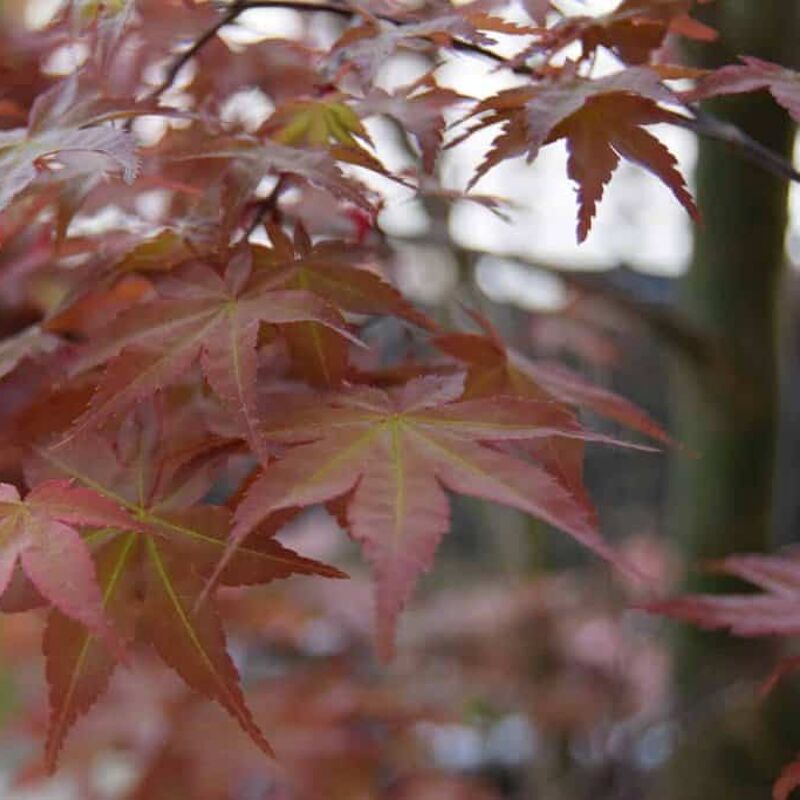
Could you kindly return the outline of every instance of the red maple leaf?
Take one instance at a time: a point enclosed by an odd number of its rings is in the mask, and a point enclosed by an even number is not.
[[[461,376],[445,378],[419,378],[387,391],[361,387],[302,405],[287,413],[267,416],[261,428],[266,440],[294,445],[253,483],[235,514],[236,523],[223,567],[250,531],[277,511],[331,501],[343,497],[344,521],[351,535],[360,542],[377,578],[377,636],[379,651],[387,657],[392,649],[396,617],[409,598],[420,573],[430,568],[437,545],[449,526],[449,507],[443,488],[520,508],[562,529],[611,562],[622,565],[622,561],[600,537],[585,506],[542,468],[495,445],[546,440],[552,437],[592,438],[565,407],[553,402],[497,396],[458,402],[463,389]]]
[[[499,334],[485,317],[475,312],[470,312],[470,317],[482,328],[482,334],[464,333],[449,333],[437,336],[434,342],[440,349],[469,366],[466,379],[464,398],[498,394],[522,395],[542,400],[553,399],[587,410],[664,443],[671,441],[661,426],[633,403],[608,390],[590,383],[579,374],[559,364],[532,360],[506,346]]]
[[[607,48],[625,63],[633,65],[647,63],[664,43],[669,32],[700,41],[710,41],[716,38],[716,32],[688,15],[693,0],[622,0],[618,6],[607,14],[596,16],[569,16],[548,30],[541,40],[531,47],[529,51],[544,50],[555,52],[578,40],[582,48],[582,59],[591,58],[600,45]]]
[[[213,601],[198,604],[197,600],[224,552],[231,523],[231,511],[225,507],[199,503],[212,479],[203,464],[217,457],[207,438],[197,435],[196,419],[184,419],[184,427],[163,429],[158,415],[140,413],[134,425],[121,426],[115,445],[98,436],[87,434],[56,449],[43,449],[26,465],[30,477],[66,476],[84,485],[72,491],[91,496],[96,506],[120,508],[115,517],[98,517],[94,524],[104,526],[85,540],[78,539],[89,565],[96,564],[98,585],[97,604],[125,642],[152,644],[160,657],[193,689],[226,709],[264,752],[272,751],[252,718],[241,691],[236,669],[227,652],[224,632]],[[119,659],[106,642],[56,609],[50,615],[44,641],[51,710],[46,753],[47,767],[52,770],[68,728],[102,696]],[[276,524],[259,527],[232,556],[218,578],[222,586],[256,585],[297,574],[345,577],[339,570],[298,555],[272,536],[293,511],[278,516]],[[64,483],[42,483],[51,497],[51,488]]]
[[[118,639],[109,627],[90,554],[76,526],[125,526],[136,529],[139,523],[112,499],[104,497],[90,488],[74,486],[66,480],[51,480],[38,483],[23,501],[16,487],[4,483],[0,484],[0,595],[7,589],[17,562],[40,594],[67,615],[110,643],[117,655],[121,652]]]
[[[800,636],[800,554],[795,550],[782,555],[758,555],[750,554],[730,556],[711,563],[707,568],[711,571],[736,577],[762,589],[760,593],[718,595],[696,594],[645,604],[643,608],[651,612],[691,622],[706,629],[724,629],[741,637],[782,636]],[[796,787],[800,786],[800,759],[786,765],[773,787],[773,800],[786,800]],[[781,660],[764,684],[763,690],[768,691],[786,674],[800,669],[800,658],[793,657]]]
[[[739,636],[800,635],[800,558],[795,554],[783,556],[739,555],[727,557],[709,565],[708,569],[742,579],[762,589],[762,593],[729,595],[689,595],[649,604],[645,607],[652,612],[690,621],[704,628],[716,629],[724,628]]]
[[[246,249],[233,254],[221,275],[206,263],[190,261],[158,282],[158,299],[123,313],[86,346],[74,368],[75,373],[105,362],[108,366],[89,407],[70,432],[71,437],[127,410],[159,389],[172,384],[199,358],[206,378],[221,400],[240,422],[250,441],[257,445],[254,416],[258,334],[262,323],[283,324],[313,321],[355,342],[337,310],[318,296],[306,290],[283,289],[273,275],[263,271],[253,271],[250,250]]]
[[[751,56],[742,56],[740,64],[728,65],[701,77],[695,89],[685,94],[687,101],[694,101],[716,96],[736,94],[767,89],[776,101],[789,112],[795,121],[800,121],[800,72]]]
[[[278,225],[270,224],[268,228],[272,249],[254,247],[252,251],[255,267],[269,277],[270,285],[276,289],[312,292],[343,312],[359,315],[395,315],[424,330],[433,331],[436,326],[378,273],[363,266],[369,259],[370,253],[348,243],[337,241],[325,241],[312,244],[302,225],[296,225],[293,239],[289,238]],[[314,386],[336,387],[347,372],[349,343],[337,330],[316,321],[299,321],[282,326],[282,333],[288,345],[297,372]]]
[[[483,128],[500,123],[504,127],[470,182],[471,187],[491,168],[506,159],[523,155],[531,162],[545,145],[565,138],[569,154],[567,169],[570,178],[578,184],[578,240],[583,241],[588,234],[599,201],[621,157],[642,166],[664,182],[693,218],[699,219],[699,213],[680,173],[675,158],[661,142],[645,130],[644,126],[674,120],[674,113],[661,107],[660,102],[675,102],[676,98],[663,86],[657,73],[645,67],[634,67],[597,80],[576,77],[567,70],[555,78],[526,87],[506,90],[477,104],[470,116],[484,116],[465,136]]]

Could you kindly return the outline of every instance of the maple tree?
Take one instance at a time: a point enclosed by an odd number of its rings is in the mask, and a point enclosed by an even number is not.
[[[293,1],[211,3],[171,0],[70,1],[36,31],[10,22],[0,30],[0,298],[5,316],[0,344],[0,607],[7,612],[47,608],[43,643],[50,703],[45,765],[52,771],[69,728],[100,699],[115,668],[149,645],[189,688],[222,706],[266,755],[273,752],[249,708],[217,609],[221,590],[265,584],[294,575],[342,579],[340,569],[297,554],[275,537],[306,508],[323,504],[361,548],[374,573],[375,639],[380,655],[392,655],[397,620],[450,524],[447,490],[514,506],[571,535],[622,573],[636,572],[603,538],[581,473],[586,442],[631,444],[585,427],[577,414],[584,409],[663,445],[671,440],[658,424],[630,403],[560,365],[530,359],[508,347],[486,318],[468,310],[465,330],[446,330],[393,285],[392,238],[380,225],[386,183],[443,203],[470,200],[497,211],[503,201],[470,191],[491,168],[519,156],[531,161],[550,143],[566,141],[568,178],[577,185],[577,240],[586,239],[605,189],[622,157],[655,175],[696,221],[702,219],[673,156],[649,125],[697,126],[695,102],[706,97],[765,89],[797,119],[800,74],[751,57],[713,72],[680,67],[668,59],[673,36],[706,41],[715,33],[691,18],[691,0],[625,0],[610,14],[577,16],[547,1],[395,4]],[[766,599],[685,598],[654,609],[747,634],[796,633],[797,566],[774,558],[737,557],[722,566],[770,591]],[[247,10],[286,7],[337,26],[333,43],[325,47],[312,30],[229,45],[223,35]],[[476,98],[439,81],[438,69],[453,53],[492,62],[519,80],[514,87]],[[443,184],[437,164],[462,141],[496,125],[496,137],[464,188]],[[394,122],[415,162],[412,168],[390,168],[370,124],[380,117]],[[405,52],[426,59],[422,76],[388,91],[376,79],[386,61]],[[414,348],[388,347],[374,331],[381,318],[393,316]],[[256,121],[226,103],[254,88],[268,108]],[[82,61],[60,75],[42,68],[49,56],[82,47]],[[127,224],[94,228],[80,223],[113,207]],[[169,785],[166,760],[147,778],[149,798]],[[775,796],[787,797],[798,771],[794,764],[778,783]],[[610,75],[597,71],[600,50],[616,59]],[[515,56],[500,55],[499,41],[518,43]],[[156,192],[158,212],[144,212]]]

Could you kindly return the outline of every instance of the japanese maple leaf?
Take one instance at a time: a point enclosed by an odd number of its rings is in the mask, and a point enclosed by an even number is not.
[[[74,486],[66,480],[51,480],[37,484],[23,501],[14,485],[0,483],[0,594],[5,592],[18,562],[38,592],[66,615],[105,639],[120,653],[117,639],[109,629],[90,553],[75,526],[136,526],[136,522],[114,501],[88,488]]]
[[[307,181],[319,187],[338,199],[349,202],[372,213],[376,205],[375,198],[362,183],[344,174],[331,153],[325,150],[289,146],[273,141],[263,141],[257,137],[241,134],[221,136],[196,143],[181,142],[166,156],[174,161],[209,159],[222,159],[243,164],[250,173],[255,184],[266,175],[288,175],[302,182]],[[341,151],[331,151],[343,155],[343,160],[353,162],[353,148],[346,148]],[[369,163],[371,168],[375,168],[376,159],[372,158]]]
[[[740,555],[727,557],[711,564],[709,569],[739,578],[762,589],[763,593],[730,595],[691,595],[649,604],[645,607],[652,612],[690,621],[702,627],[713,629],[724,628],[739,636],[800,635],[800,555],[795,554],[783,556]]]
[[[263,434],[271,442],[299,443],[266,469],[252,485],[236,512],[236,523],[224,566],[250,531],[278,510],[326,502],[344,496],[346,526],[360,544],[376,575],[377,639],[380,652],[387,657],[391,651],[396,617],[410,596],[419,574],[430,568],[436,547],[449,526],[449,507],[443,488],[515,506],[559,527],[608,560],[620,564],[620,560],[602,540],[582,505],[543,469],[496,447],[492,443],[535,440],[555,436],[587,437],[572,414],[559,404],[518,398],[496,397],[456,402],[463,389],[461,378],[420,378],[394,389],[356,388],[264,421]]]
[[[118,173],[129,183],[135,179],[139,165],[134,138],[127,131],[104,124],[106,120],[135,113],[123,110],[119,103],[108,102],[100,103],[92,92],[90,102],[81,92],[83,85],[76,74],[59,83],[38,97],[31,107],[27,128],[0,131],[0,210],[40,177],[62,182],[71,178]]]
[[[582,58],[590,58],[600,45],[606,47],[627,64],[642,64],[649,61],[653,53],[662,46],[668,33],[675,33],[694,40],[709,41],[716,38],[716,31],[689,17],[688,13],[692,4],[691,0],[624,0],[612,11],[601,16],[568,17],[549,30],[543,42],[534,44],[529,52],[545,47],[552,50],[560,49],[575,41],[580,41],[583,50]]]
[[[633,67],[607,77],[595,80],[579,78],[567,71],[559,77],[533,86],[506,90],[478,104],[470,116],[487,114],[469,133],[500,122],[505,126],[469,184],[474,185],[486,172],[501,161],[511,157],[526,155],[528,162],[534,160],[542,146],[562,139],[566,140],[569,155],[567,169],[570,178],[578,184],[578,240],[583,241],[588,234],[599,201],[621,157],[642,166],[664,182],[693,218],[699,219],[699,213],[670,152],[660,141],[644,130],[644,126],[674,120],[674,113],[660,107],[659,102],[675,102],[675,98],[661,83],[655,71],[642,67]]]
[[[372,140],[356,112],[346,103],[343,95],[322,99],[294,100],[278,107],[264,124],[262,130],[277,142],[287,145],[300,145],[325,146],[331,142],[353,147],[362,147],[361,143],[372,144]]]
[[[161,657],[191,688],[223,706],[264,752],[271,749],[253,721],[240,690],[237,672],[227,653],[224,633],[212,600],[201,605],[197,601],[225,549],[232,516],[226,507],[195,503],[206,493],[213,476],[203,471],[202,451],[189,430],[160,428],[152,415],[140,415],[139,425],[122,427],[115,446],[93,433],[55,449],[40,449],[25,467],[29,476],[66,475],[88,487],[105,502],[114,501],[136,520],[137,530],[121,522],[91,537],[104,611],[127,642],[151,643]],[[67,732],[76,719],[87,711],[104,691],[118,660],[102,639],[55,610],[48,621],[44,643],[51,710],[46,753],[47,765],[52,769]],[[272,537],[276,529],[297,510],[291,509],[252,533],[218,576],[224,586],[256,585],[297,574],[345,577],[338,570],[294,553]]]
[[[0,169],[2,176],[0,183],[0,209],[4,208],[20,193],[41,176],[60,181],[79,176],[121,172],[127,183],[132,183],[137,174],[138,162],[132,137],[124,131],[105,126],[96,127],[55,129],[33,134],[23,129],[0,132]]]
[[[772,794],[773,800],[788,800],[794,789],[800,786],[800,757],[783,768],[780,776],[773,786]]]
[[[688,595],[648,604],[643,607],[652,612],[689,621],[701,627],[712,629],[726,629],[737,635],[745,637],[776,635],[791,636],[800,634],[800,554],[791,552],[784,556],[742,555],[731,556],[706,565],[709,571],[735,576],[763,590],[761,594],[715,595]],[[782,659],[764,685],[764,691],[770,690],[786,673],[800,669],[800,657]]]
[[[747,637],[800,635],[800,553],[791,551],[785,555],[736,555],[724,558],[709,565],[710,570],[739,578],[761,589],[760,593],[721,595],[689,595],[647,604],[643,607],[648,611],[691,622],[701,627],[711,629],[725,629],[739,636]],[[787,800],[794,789],[800,786],[800,758],[786,766],[773,787],[773,800]],[[765,690],[770,689],[784,674],[800,669],[800,658],[794,657],[780,662],[764,685]]]
[[[344,312],[360,315],[394,315],[429,331],[435,328],[434,323],[407,301],[403,295],[377,273],[362,266],[369,253],[344,242],[330,241],[312,245],[302,226],[296,226],[293,241],[276,225],[269,225],[268,229],[273,249],[253,248],[254,268],[272,276],[269,284],[284,290],[310,291]],[[338,332],[315,321],[304,321],[283,326],[282,331],[299,372],[313,385],[329,387],[339,385],[347,370],[349,343]]]
[[[357,106],[357,111],[364,117],[379,114],[385,115],[395,120],[413,137],[420,149],[423,170],[429,174],[433,173],[437,157],[441,148],[445,126],[444,112],[466,98],[451,89],[438,87],[429,75],[411,85],[399,88],[390,94],[381,89],[373,87],[366,97]]]
[[[740,64],[728,65],[706,75],[699,80],[695,89],[686,94],[686,99],[692,101],[722,95],[728,95],[767,89],[776,101],[789,112],[795,121],[800,121],[800,73],[782,66],[750,56],[742,56]]]
[[[630,402],[602,388],[591,385],[578,375],[565,368],[541,362],[535,362],[508,348],[488,320],[475,312],[472,317],[484,331],[483,335],[468,333],[447,333],[433,340],[440,349],[468,365],[463,399],[503,395],[527,397],[541,401],[559,401],[581,408],[586,408],[660,440],[667,441],[666,435],[658,425]],[[593,519],[596,512],[583,483],[585,442],[577,438],[554,437],[530,441],[526,446],[528,452],[583,505]]]
[[[191,261],[157,284],[158,298],[121,314],[87,346],[75,367],[76,372],[104,362],[110,362],[87,411],[73,426],[70,437],[130,408],[159,389],[176,381],[187,368],[199,358],[206,378],[225,405],[239,420],[250,441],[257,445],[254,416],[258,333],[262,323],[281,325],[310,320],[354,341],[337,311],[321,298],[307,291],[276,288],[268,275],[252,271],[249,249],[232,256],[222,277],[210,265]]]
[[[364,145],[374,145],[368,132],[354,109],[344,102],[344,95],[327,99],[316,99],[292,101],[278,108],[262,127],[261,131],[280,144],[302,147],[306,150],[325,149],[337,161],[364,168],[396,182],[404,183],[400,177],[393,174]]]
[[[97,568],[106,612],[127,639],[152,645],[162,660],[192,689],[221,705],[265,753],[273,753],[248,709],[239,686],[238,673],[227,652],[224,631],[213,603],[208,602],[195,606],[217,560],[229,526],[227,509],[213,506],[199,506],[187,512],[162,515],[163,534],[180,529],[183,533],[178,537],[148,535],[122,531],[96,547]],[[45,757],[49,768],[54,769],[58,752],[71,725],[103,694],[117,661],[102,641],[56,610],[48,620],[44,641],[51,711]],[[223,572],[220,582],[228,586],[260,584],[297,574],[343,577],[337,570],[299,556],[269,536],[254,536]],[[189,542],[195,536],[198,553]]]
[[[551,4],[550,0],[522,0],[523,7],[530,18],[539,25],[545,25],[547,15],[551,8]]]
[[[670,438],[659,424],[631,402],[601,387],[591,384],[578,374],[559,364],[531,360],[506,346],[499,334],[484,316],[471,312],[471,318],[482,328],[482,334],[464,333],[449,333],[437,337],[434,341],[439,348],[460,361],[469,365],[465,385],[464,398],[501,394],[521,395],[543,400],[554,399],[582,408],[664,443],[670,443]]]

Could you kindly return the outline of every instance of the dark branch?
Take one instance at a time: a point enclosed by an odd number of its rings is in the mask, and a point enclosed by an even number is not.
[[[245,231],[242,241],[246,241],[268,215],[272,213],[273,217],[277,216],[277,203],[281,194],[287,186],[286,176],[281,174],[272,190],[268,196],[258,201],[255,205],[253,218]]]
[[[674,116],[673,123],[703,137],[713,139],[728,145],[736,150],[745,158],[765,170],[791,181],[800,182],[800,174],[789,161],[769,149],[737,127],[693,105],[691,109],[694,116],[690,118],[679,115]]]
[[[184,51],[180,53],[170,65],[162,82],[145,97],[149,100],[156,100],[172,86],[180,71],[185,65],[213,39],[221,28],[235,21],[237,17],[247,9],[248,3],[237,0],[228,7],[224,15],[213,25],[207,29]]]

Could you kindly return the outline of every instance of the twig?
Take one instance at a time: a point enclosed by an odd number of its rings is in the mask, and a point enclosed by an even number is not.
[[[245,9],[262,8],[281,8],[301,11],[310,11],[327,12],[348,18],[355,16],[359,13],[358,9],[351,7],[339,2],[323,0],[311,0],[307,3],[302,0],[245,0],[241,4]],[[401,20],[384,14],[376,13],[373,17],[397,25],[403,24]]]
[[[695,106],[690,106],[694,117],[690,118],[675,114],[672,121],[676,126],[685,128],[699,136],[716,140],[731,146],[745,158],[763,169],[776,175],[795,182],[800,182],[800,174],[790,162],[765,146],[734,125],[723,120]]]
[[[267,215],[271,212],[275,212],[277,208],[277,202],[281,194],[287,186],[287,182],[285,174],[281,174],[269,195],[256,203],[254,211],[254,216],[244,233],[242,241],[247,241],[251,235],[258,227]]]
[[[221,18],[205,31],[184,51],[180,53],[170,65],[162,82],[146,96],[146,100],[156,100],[172,86],[180,71],[189,61],[213,39],[221,28],[231,23],[248,8],[248,4],[242,0],[235,0]]]

